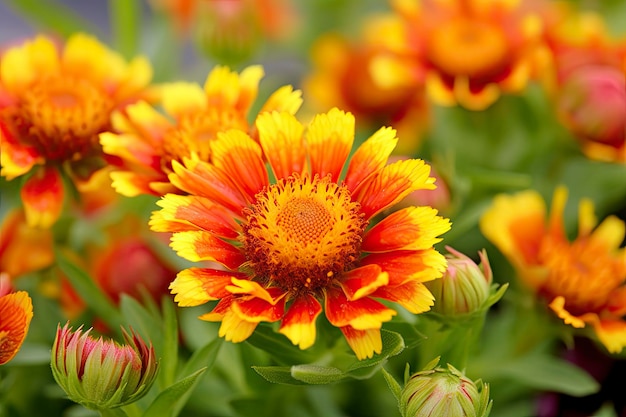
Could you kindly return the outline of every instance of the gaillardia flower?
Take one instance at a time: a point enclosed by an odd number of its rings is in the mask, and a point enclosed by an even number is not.
[[[119,407],[137,401],[147,393],[155,379],[158,367],[153,347],[147,345],[132,329],[130,335],[122,328],[125,344],[119,344],[112,340],[105,340],[101,337],[97,339],[89,335],[91,329],[84,331],[80,328],[75,331],[67,324],[62,328],[58,327],[51,355],[51,367],[54,378],[71,400],[91,409],[100,410]]]
[[[89,35],[77,34],[68,39],[62,51],[48,38],[40,36],[17,47],[11,48],[2,54],[0,70],[0,154],[1,175],[9,180],[28,175],[20,192],[30,226],[50,227],[61,214],[65,192],[61,173],[67,173],[73,182],[84,180],[105,164],[97,135],[110,128],[109,118],[112,111],[130,102],[149,95],[147,88],[152,75],[149,63],[143,58],[137,58],[127,64],[120,55],[110,50]]]
[[[620,352],[626,345],[626,322],[623,318],[626,312],[626,248],[620,248],[626,232],[626,224],[615,216],[608,216],[597,228],[592,203],[587,200],[581,200],[579,208],[579,225],[578,236],[573,242],[568,240],[563,223],[563,213],[567,196],[566,188],[559,188],[555,191],[550,216],[547,222],[545,203],[538,193],[531,190],[512,195],[499,195],[480,220],[481,231],[509,259],[523,282],[539,296],[547,300],[551,309],[566,323],[576,328],[583,328],[588,324],[592,325],[599,340],[612,353]]]
[[[192,261],[214,261],[223,265],[224,269],[192,268],[181,271],[170,287],[180,306],[193,306],[219,299],[213,310],[199,318],[210,321],[221,321],[219,335],[237,343],[249,337],[260,322],[280,322],[279,331],[303,350],[315,343],[317,318],[323,310],[329,322],[340,329],[359,359],[367,358],[382,350],[380,327],[397,313],[375,298],[396,302],[412,313],[422,313],[433,305],[433,298],[422,282],[441,277],[446,265],[445,258],[432,247],[451,226],[430,207],[409,207],[393,213],[368,229],[375,216],[418,189],[436,187],[423,160],[406,160],[387,165],[387,160],[397,141],[394,129],[381,128],[362,144],[348,161],[354,138],[355,121],[353,116],[335,108],[314,118],[307,129],[291,114],[284,112],[262,113],[256,120],[259,136],[259,143],[242,131],[233,130],[219,134],[213,145],[212,164],[192,159],[173,163],[172,183],[190,195],[167,194],[158,204],[163,208],[152,215],[151,226],[154,231],[174,232],[170,246],[181,256]]]
[[[13,358],[19,350],[28,332],[29,327],[33,314],[32,300],[26,291],[9,292],[10,283],[6,274],[0,273],[0,365],[5,364]]]
[[[547,52],[541,38],[542,26],[539,14],[526,6],[535,2],[512,0],[494,0],[490,1],[470,0],[392,0],[393,8],[405,20],[405,50],[399,58],[413,57],[417,74],[425,74],[424,80],[427,93],[435,103],[448,106],[459,105],[472,110],[483,110],[495,102],[502,93],[520,93],[526,86],[528,81],[538,70],[538,65],[544,65]]]
[[[112,118],[113,128],[116,133],[108,132],[101,135],[100,139],[105,153],[119,157],[124,161],[125,169],[111,173],[113,186],[121,195],[132,196],[143,194],[161,195],[179,191],[168,180],[173,161],[182,162],[183,158],[195,158],[210,162],[212,155],[212,144],[219,132],[237,128],[255,136],[254,129],[247,120],[248,114],[257,96],[259,83],[264,74],[262,67],[252,66],[245,69],[239,74],[219,65],[210,72],[203,87],[193,83],[173,83],[162,86],[162,106],[169,118],[143,101],[130,106],[123,111],[115,113]],[[300,91],[294,91],[291,86],[283,86],[274,92],[262,106],[260,112],[271,111],[285,111],[294,114],[302,103]]]

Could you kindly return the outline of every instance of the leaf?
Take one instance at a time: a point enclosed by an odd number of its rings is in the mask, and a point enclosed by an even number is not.
[[[203,368],[180,380],[167,388],[159,394],[144,413],[142,417],[175,417],[188,399],[191,393],[199,380],[199,377],[204,374],[207,368]]]
[[[67,258],[59,248],[55,248],[55,256],[57,265],[65,275],[70,282],[72,286],[79,294],[83,300],[88,300],[89,307],[95,312],[97,316],[106,321],[111,328],[117,331],[124,322],[124,319],[114,304],[95,283],[93,279],[83,270]]]
[[[162,377],[161,381],[163,381],[165,386],[172,384],[175,380],[178,363],[178,325],[175,306],[170,297],[163,297],[162,304],[162,313],[163,317],[162,324],[162,352],[161,371]],[[184,372],[183,375],[187,375],[192,372]]]
[[[271,354],[275,360],[282,364],[304,363],[313,361],[316,357],[310,350],[304,351],[294,345],[284,336],[275,332],[270,326],[258,326],[253,333],[246,341],[253,346]]]
[[[300,385],[305,385],[306,383],[302,381],[296,379],[292,376],[291,371],[291,367],[287,366],[252,366],[252,369],[269,382],[281,384]]]
[[[400,400],[402,388],[398,382],[396,381],[394,377],[383,368],[381,369],[382,373],[387,383],[387,384],[395,398],[398,402]]]
[[[526,356],[500,367],[499,372],[503,375],[513,379],[517,382],[539,390],[554,391],[577,397],[589,395],[595,393],[599,390],[600,386],[590,375],[580,368],[564,360],[547,355],[534,354]]]
[[[294,379],[314,385],[325,384],[329,384],[340,380],[346,377],[346,374],[339,369],[334,367],[303,364],[305,365],[295,365],[291,367],[291,375]]]
[[[203,367],[209,370],[213,367],[218,355],[224,339],[220,338],[217,338],[212,341],[200,349],[194,351],[194,352],[183,368],[182,373],[184,375]]]

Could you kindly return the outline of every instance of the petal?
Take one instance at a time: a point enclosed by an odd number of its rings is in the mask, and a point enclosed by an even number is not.
[[[127,106],[121,111],[114,111],[111,116],[111,121],[114,131],[122,133],[130,134],[134,137],[136,141],[142,141],[147,143],[153,148],[152,154],[160,154],[163,138],[167,131],[175,127],[171,121],[145,101],[140,101]],[[114,146],[113,142],[109,145]]]
[[[485,109],[494,103],[500,96],[500,89],[498,85],[494,83],[490,83],[485,85],[480,88],[475,88],[470,85],[469,77],[464,76],[457,76],[454,81],[454,85],[453,89],[456,99],[460,105],[470,110],[480,111]]]
[[[18,291],[0,297],[0,366],[12,359],[19,350],[27,334],[33,314],[32,300],[25,291]]]
[[[435,71],[431,71],[426,75],[425,84],[425,89],[428,96],[437,104],[443,106],[455,106],[457,103],[453,90],[450,85],[449,85],[443,81],[439,73]]]
[[[538,263],[538,252],[546,230],[545,224],[546,208],[544,201],[540,194],[533,190],[529,190],[512,195],[500,194],[495,197],[491,205],[481,217],[479,224],[482,234],[492,243],[517,267],[521,267]]]
[[[626,223],[615,215],[611,215],[604,219],[600,225],[594,230],[590,237],[590,241],[598,245],[606,248],[610,250],[615,250],[620,247],[626,235]]]
[[[239,228],[232,215],[228,210],[206,198],[195,196],[184,196],[173,194],[168,194],[156,203],[163,209],[153,213],[149,223],[152,230],[159,232],[173,232],[189,230],[203,230],[220,237],[231,239],[237,238]]]
[[[0,174],[9,181],[28,172],[37,164],[43,164],[45,161],[34,147],[23,145],[14,141],[12,136],[8,128],[0,118],[0,135],[2,139],[0,142]]]
[[[575,328],[583,328],[588,323],[596,321],[598,317],[596,313],[586,313],[578,316],[574,315],[567,310],[565,306],[566,301],[563,296],[559,296],[550,302],[549,306],[557,315],[557,316],[563,320],[565,324],[570,325]]]
[[[397,303],[413,314],[418,314],[430,310],[434,303],[434,296],[423,283],[414,280],[395,286],[384,286],[377,289],[372,295],[372,297],[380,298]]]
[[[54,74],[58,72],[60,67],[59,56],[57,48],[51,40],[44,36],[37,36],[34,40],[25,42],[22,46],[8,49],[2,56],[0,63],[0,80],[5,87],[11,91],[16,92],[22,91],[26,88],[36,79],[42,74]]]
[[[151,178],[147,176],[138,174],[134,172],[114,171],[110,175],[112,181],[111,185],[117,193],[127,197],[133,197],[141,195],[160,195],[151,188],[152,182],[159,178]]]
[[[205,197],[233,211],[234,215],[241,215],[241,211],[246,205],[245,199],[241,192],[222,170],[217,169],[215,166],[203,161],[199,161],[185,160],[185,166],[174,160],[172,164],[175,173],[169,175],[170,182],[175,186],[184,191],[190,194]]]
[[[379,329],[357,330],[348,325],[340,328],[348,344],[354,352],[358,359],[361,360],[373,357],[374,353],[379,354],[382,352],[382,341],[381,334]]]
[[[109,50],[93,36],[82,33],[73,34],[67,41],[61,59],[64,71],[75,76],[80,75],[89,79],[98,84],[104,84],[105,80],[118,79],[121,77],[125,65],[123,59],[120,55]]]
[[[408,207],[391,214],[378,223],[365,234],[361,249],[367,252],[382,252],[398,250],[421,250],[430,248],[442,240],[439,236],[449,230],[451,226],[449,220],[436,215],[438,210],[428,207]]]
[[[355,128],[355,120],[352,114],[333,108],[328,113],[316,115],[308,128],[306,135],[306,143],[309,154],[311,167],[311,176],[318,174],[321,178],[330,173],[332,182],[337,182],[345,162],[350,152],[354,140]]]
[[[550,235],[558,238],[561,237],[565,237],[564,221],[563,217],[568,196],[568,192],[567,188],[563,186],[560,186],[555,189],[550,209],[550,215],[548,225]]]
[[[213,141],[211,146],[212,154],[212,163],[226,174],[240,189],[245,196],[247,196],[249,202],[254,202],[256,194],[269,184],[268,174],[262,158],[262,151],[260,146],[244,132],[237,130],[231,130],[225,133],[219,132],[217,140]]]
[[[150,141],[142,140],[133,134],[115,134],[110,132],[106,132],[99,135],[100,143],[103,149],[106,154],[118,156],[128,163],[137,164],[145,170],[155,171],[160,172],[161,156],[156,154],[155,144]]]
[[[421,189],[435,189],[434,182],[435,178],[429,177],[430,171],[430,166],[425,164],[423,160],[411,159],[396,162],[386,166],[375,175],[368,180],[359,188],[356,200],[361,203],[362,210],[367,220],[379,212],[396,204],[412,192]]]
[[[241,72],[239,78],[239,92],[235,108],[243,114],[246,114],[249,110],[257,97],[258,93],[259,84],[264,75],[263,67],[259,65],[255,65],[244,68]]]
[[[21,196],[24,206],[27,222],[30,227],[36,227],[47,228],[54,224],[61,214],[64,201],[64,190],[63,181],[59,172],[54,167],[42,167],[35,172],[26,182],[21,189]]]
[[[299,109],[302,104],[302,92],[299,90],[293,90],[293,86],[282,86],[273,93],[269,97],[262,107],[259,113],[276,111],[279,112],[286,112],[294,115]]]
[[[170,246],[176,251],[178,255],[193,262],[208,261],[212,261],[220,263],[232,270],[235,270],[246,261],[245,255],[238,249],[232,245],[205,231],[184,231],[175,233],[172,237]]]
[[[594,329],[599,340],[607,349],[611,353],[621,353],[624,347],[626,347],[626,322],[619,319],[602,319],[594,323]]]
[[[388,284],[389,278],[387,273],[382,271],[379,265],[371,264],[354,269],[342,274],[339,284],[343,290],[346,296],[349,301],[354,301],[370,294],[380,287]]]
[[[208,104],[206,95],[202,87],[194,83],[182,82],[170,83],[161,86],[162,100],[163,109],[169,114],[173,116],[179,120],[183,115],[196,112],[200,112],[206,109]]]
[[[284,291],[280,290],[276,287],[264,288],[259,283],[246,278],[239,279],[233,278],[230,285],[226,288],[231,294],[236,294],[240,295],[244,294],[258,298],[272,305],[276,305],[285,295]]]
[[[446,269],[447,263],[445,257],[434,249],[430,249],[419,251],[398,251],[386,253],[369,254],[361,260],[361,265],[366,265],[375,264],[380,266],[382,270],[389,274],[389,286],[398,286],[410,281],[425,282],[433,280],[441,277]]]
[[[398,141],[395,130],[388,127],[383,127],[376,132],[361,145],[358,148],[350,160],[345,180],[345,184],[350,191],[354,193],[361,184],[385,166],[389,157],[394,149]]]
[[[330,323],[337,327],[351,326],[355,329],[359,330],[378,329],[382,326],[382,323],[390,320],[396,313],[395,311],[386,307],[382,304],[370,298],[363,298],[353,301],[349,301],[344,293],[338,289],[332,288],[327,291],[325,299],[325,313]]]
[[[260,79],[265,75],[262,66],[250,66],[243,70],[240,75],[224,66],[216,66],[208,76],[204,85],[204,89],[210,105],[220,108],[232,108],[244,114],[248,111],[249,107],[256,97],[258,90],[258,86]]]
[[[306,349],[314,344],[316,337],[316,319],[322,311],[322,307],[315,297],[308,294],[304,294],[294,300],[288,309],[282,321],[279,332],[285,335],[293,344],[298,346],[302,349]]]
[[[213,322],[222,321],[218,333],[219,337],[223,337],[228,341],[235,343],[241,342],[247,339],[253,332],[259,323],[245,320],[240,315],[235,313],[232,308],[233,298],[229,297],[221,300],[217,305],[212,312],[199,316],[199,319]]]
[[[269,303],[263,299],[255,297],[250,298],[246,297],[234,298],[231,309],[242,319],[248,322],[257,323],[262,321],[271,322],[275,322],[281,319],[284,313],[284,297],[281,297],[279,301],[275,304]]]
[[[265,156],[269,162],[276,179],[286,178],[295,173],[304,173],[306,169],[306,153],[303,143],[303,126],[293,115],[284,112],[280,113],[276,112],[270,113],[263,113],[258,116],[255,123],[259,133],[259,140]]]
[[[243,278],[245,275],[241,273],[228,271],[224,271],[207,268],[189,268],[179,272],[174,281],[170,284],[169,288],[175,296],[174,300],[179,306],[183,307],[196,306],[212,300],[216,300],[224,298],[231,294],[226,288],[230,284],[232,279],[236,277]]]

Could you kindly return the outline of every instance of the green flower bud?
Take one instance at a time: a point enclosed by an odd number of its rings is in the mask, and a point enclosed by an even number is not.
[[[483,384],[481,380],[474,382],[448,363],[447,369],[438,367],[439,357],[428,364],[424,370],[416,373],[409,378],[401,392],[399,398],[400,410],[403,417],[487,417],[491,410],[492,402],[489,398],[489,384]]]
[[[148,345],[131,329],[130,336],[123,328],[122,331],[126,344],[121,345],[111,340],[95,339],[89,335],[91,329],[83,332],[81,327],[74,333],[67,323],[62,329],[59,325],[52,350],[51,365],[53,375],[56,381],[63,389],[71,400],[91,409],[101,410],[119,407],[136,401],[147,393],[155,379],[157,371],[157,364],[153,347]]]
[[[476,264],[472,259],[450,247],[446,247],[449,253],[446,257],[448,261],[448,268],[441,279],[431,281],[426,284],[435,298],[435,303],[431,311],[447,316],[458,316],[476,312],[482,310],[490,296],[492,280],[492,271],[485,250],[479,251],[480,265]]]

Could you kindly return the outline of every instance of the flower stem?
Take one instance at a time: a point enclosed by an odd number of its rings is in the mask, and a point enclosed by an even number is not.
[[[128,417],[126,413],[120,408],[116,408],[100,410],[100,413],[102,417]]]

